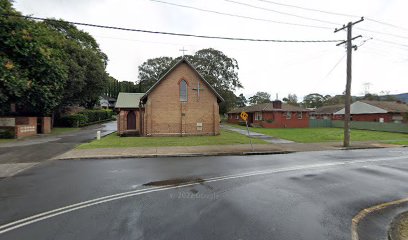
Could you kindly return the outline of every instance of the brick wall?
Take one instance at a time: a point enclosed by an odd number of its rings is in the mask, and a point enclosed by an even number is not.
[[[144,118],[144,134],[148,136],[187,135],[218,135],[220,131],[219,128],[219,108],[216,96],[190,67],[186,64],[182,63],[175,69],[164,79],[160,83],[149,95],[145,107],[146,110]],[[185,80],[188,84],[187,89],[187,96],[188,100],[185,102],[180,102],[179,89],[179,84],[181,80]],[[199,98],[196,90],[192,89],[197,87],[200,81],[200,96]]]
[[[384,122],[394,122],[393,120],[393,116],[400,116],[402,117],[403,115],[399,113],[381,113],[376,114],[355,114],[351,115],[352,121],[358,121],[375,122],[379,122],[379,119],[382,118],[384,119]],[[344,115],[334,115],[333,120],[344,120]]]
[[[140,114],[138,109],[121,109],[118,115],[117,122],[117,133],[118,135],[135,134],[139,134],[140,132]],[[136,130],[130,130],[130,132],[127,128],[127,118],[129,111],[133,111],[135,112],[136,122]],[[142,108],[142,116],[144,110]]]
[[[51,117],[42,117],[42,122],[41,126],[42,132],[43,134],[47,134],[51,133],[52,127],[51,121]]]
[[[15,131],[16,138],[18,138],[36,135],[37,133],[37,117],[16,117],[15,120],[16,124]]]
[[[285,112],[276,111],[274,112],[262,112],[262,120],[255,120],[255,113],[253,116],[252,123],[255,125],[261,126],[265,128],[305,128],[309,127],[309,112],[302,112],[302,118],[298,120],[298,112],[291,112],[292,114],[290,119],[286,118]],[[239,114],[229,114],[228,118],[228,122],[237,124],[237,123],[242,121],[240,118],[236,120],[236,116],[239,116]],[[268,120],[271,121],[272,122],[268,122]]]

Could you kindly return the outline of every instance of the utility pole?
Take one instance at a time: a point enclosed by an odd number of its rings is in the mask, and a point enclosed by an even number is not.
[[[347,29],[347,40],[344,41],[336,45],[337,46],[344,44],[346,44],[347,52],[347,78],[346,85],[345,102],[344,125],[344,136],[343,147],[350,147],[350,114],[351,92],[352,69],[352,49],[357,50],[357,45],[352,45],[352,41],[362,36],[360,35],[352,38],[352,26],[360,22],[364,21],[363,16],[361,19],[355,22],[350,22],[346,25],[339,29],[336,28],[334,32],[335,33],[342,30]]]

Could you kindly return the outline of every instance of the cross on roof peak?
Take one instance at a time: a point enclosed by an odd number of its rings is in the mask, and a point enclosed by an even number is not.
[[[185,49],[183,45],[183,48],[178,51],[181,51],[182,53],[183,58],[184,56],[186,51],[189,51]]]

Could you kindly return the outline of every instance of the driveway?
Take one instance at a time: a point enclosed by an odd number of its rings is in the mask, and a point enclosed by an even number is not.
[[[8,179],[0,182],[0,239],[237,239],[302,239],[307,240],[350,239],[351,219],[363,209],[382,203],[406,197],[408,189],[408,149],[383,149],[306,152],[278,155],[164,158],[68,160],[47,162]],[[369,239],[385,239],[385,233]],[[360,240],[367,234],[362,230]],[[385,224],[380,220],[372,224]],[[175,184],[189,183],[181,187]]]
[[[278,144],[295,143],[292,141],[271,136],[255,132],[254,132],[250,130],[252,128],[249,128],[249,134],[251,138],[255,138],[260,139],[266,142],[274,144]],[[236,132],[240,134],[248,136],[248,130],[235,127],[228,125],[223,124],[222,123],[221,128],[224,129]]]
[[[82,128],[78,131],[62,135],[54,136],[44,135],[20,141],[8,143],[0,144],[0,178],[12,175],[17,172],[25,169],[72,149],[76,146],[81,143],[90,141],[96,137],[96,131],[100,130],[103,136],[117,130],[116,129],[116,121],[107,123],[94,125]]]

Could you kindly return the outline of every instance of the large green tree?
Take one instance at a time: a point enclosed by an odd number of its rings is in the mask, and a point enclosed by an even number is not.
[[[249,103],[250,105],[254,105],[258,104],[267,103],[271,102],[270,97],[271,99],[271,95],[270,94],[266,92],[260,92],[262,91],[258,92],[253,96],[249,98]]]
[[[0,87],[0,111],[4,114],[9,113],[11,103],[16,103],[18,107],[24,112],[41,115],[50,114],[53,110],[60,102],[62,98],[61,92],[67,79],[67,69],[64,63],[64,55],[60,48],[64,43],[64,38],[60,35],[41,24],[30,20],[18,17],[22,15],[12,7],[10,1],[6,0],[0,0]]]
[[[149,59],[141,65],[138,67],[139,75],[139,79],[137,83],[139,90],[139,92],[146,92],[162,75],[166,73],[166,69],[167,71],[172,65],[175,61],[173,58],[169,57],[157,57],[159,58]]]
[[[295,94],[288,94],[288,96],[282,99],[285,102],[291,105],[299,106],[297,105],[299,105],[297,95]]]
[[[317,108],[321,107],[326,100],[326,99],[323,95],[316,93],[306,95],[303,99],[303,105],[308,108]]]
[[[48,27],[56,31],[67,39],[66,44],[62,47],[67,59],[66,64],[68,68],[68,80],[64,89],[63,96],[63,101],[61,101],[61,105],[65,105],[78,104],[91,109],[99,100],[99,98],[103,93],[107,87],[109,77],[105,69],[107,64],[108,58],[100,49],[95,39],[88,33],[78,29],[76,26],[61,20],[57,21],[54,19],[49,19],[43,22]]]
[[[30,20],[22,17],[20,13],[13,8],[10,0],[0,0],[0,93],[0,113],[5,114],[10,112],[10,103],[16,103],[19,112],[25,114],[48,115],[60,106],[78,104],[88,107],[93,107],[106,87],[108,76],[105,70],[107,62],[107,57],[101,50],[93,37],[87,33],[77,29],[74,25],[61,21],[50,19],[42,22]]]
[[[236,97],[236,107],[245,107],[248,101],[247,100],[245,96],[241,93],[242,94],[238,94],[240,95]]]

